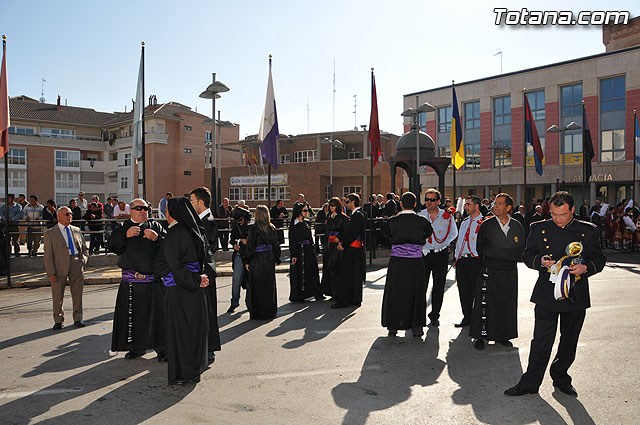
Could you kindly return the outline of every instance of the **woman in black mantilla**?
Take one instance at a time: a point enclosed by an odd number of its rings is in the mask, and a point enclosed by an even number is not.
[[[209,283],[203,268],[208,248],[204,230],[198,223],[197,214],[187,198],[171,198],[167,205],[167,219],[169,226],[154,265],[154,274],[161,277],[166,290],[165,300],[167,352],[168,358],[168,377],[170,385],[179,385],[194,384],[200,381],[200,374],[207,368],[208,332],[207,303],[204,289]]]
[[[320,300],[324,299],[320,286],[319,277],[318,266],[313,244],[313,240],[310,227],[305,221],[309,215],[309,207],[304,204],[296,203],[293,208],[292,219],[289,230],[289,239],[291,260],[290,275],[290,293],[289,300],[292,302],[303,302],[308,298],[315,296],[316,300]]]
[[[336,285],[338,277],[337,272],[337,266],[343,252],[337,249],[337,237],[348,226],[349,218],[344,214],[342,203],[338,197],[333,197],[329,202],[329,213],[327,217],[326,233],[327,237],[327,243],[323,251],[323,272],[321,284],[322,290],[325,295],[332,296],[332,287]]]
[[[275,266],[280,256],[280,244],[277,230],[270,222],[270,216],[268,208],[263,205],[257,205],[255,212],[255,223],[249,226],[245,254],[243,259],[248,275],[248,280],[246,300],[251,319],[271,319],[275,317],[277,312],[277,300]]]

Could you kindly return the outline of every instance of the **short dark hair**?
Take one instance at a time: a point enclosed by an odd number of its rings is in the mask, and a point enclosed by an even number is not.
[[[390,200],[393,199],[393,193],[390,192],[386,194],[386,199]]]
[[[172,192],[168,192],[164,195],[166,196],[170,196],[173,197],[173,193]]]
[[[38,200],[38,196],[36,194],[32,194],[31,196],[30,194],[30,199],[32,198],[36,200],[36,201]]]
[[[356,193],[350,193],[347,197],[349,200],[353,202],[356,207],[358,207],[360,203],[360,196]]]
[[[549,203],[557,207],[561,207],[564,203],[568,204],[569,208],[570,209],[574,207],[574,200],[572,196],[566,191],[559,191],[555,193],[550,199]]]
[[[9,197],[15,200],[15,194],[9,193],[7,196],[7,200]]]
[[[26,198],[26,194],[21,193],[18,195],[19,197],[22,196],[24,198]]]
[[[505,199],[505,203],[508,207],[509,206],[513,207],[514,203],[512,197],[507,193],[500,193],[496,195],[496,199],[500,197],[504,198]]]
[[[112,197],[108,197],[107,200],[108,201],[112,199]]]
[[[467,196],[466,200],[471,200],[474,204],[480,206],[482,202],[480,198],[478,196],[474,195]]]
[[[55,201],[53,199],[49,199],[46,201],[46,205],[47,204],[54,206],[55,206]]]
[[[189,194],[193,194],[196,198],[197,199],[203,201],[205,205],[205,207],[209,208],[210,207],[211,199],[211,193],[208,188],[207,188],[203,186],[192,190]]]
[[[401,198],[401,202],[402,208],[407,209],[411,209],[415,207],[416,203],[416,195],[409,191],[403,194]]]
[[[425,192],[425,200],[430,192],[436,194],[437,201],[441,199],[441,195],[439,191],[433,188],[429,189]]]

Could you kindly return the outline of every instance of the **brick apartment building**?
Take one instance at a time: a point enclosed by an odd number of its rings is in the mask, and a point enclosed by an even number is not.
[[[589,199],[591,206],[596,198],[614,202],[627,198],[638,199],[639,193],[633,194],[633,170],[634,110],[640,110],[640,18],[634,18],[626,25],[603,25],[603,38],[607,52],[456,84],[467,162],[463,169],[457,172],[457,195],[475,194],[483,197],[497,193],[500,178],[503,189],[519,200],[546,197],[562,186],[563,162],[564,158],[565,187],[578,199]],[[436,107],[436,111],[419,116],[421,125],[434,140],[440,155],[450,156],[449,140],[451,127],[452,95],[451,86],[446,86],[404,95],[404,108],[415,107],[417,97],[420,104],[427,101]],[[523,193],[524,138],[523,133],[523,91],[525,87],[545,156],[543,177],[535,173],[531,148],[527,152],[527,194]],[[583,101],[595,151],[592,163],[592,176],[583,193],[582,174]],[[545,132],[551,125],[566,126],[572,121],[578,123],[582,129],[564,132],[564,156],[559,134]],[[422,188],[437,187],[437,176],[429,168],[421,177]],[[453,196],[451,167],[446,178],[447,196]],[[491,144],[503,146],[509,150],[490,150]],[[405,119],[405,131],[409,130],[411,120]]]
[[[43,103],[25,96],[10,97],[10,113],[11,121],[8,158],[9,166],[9,193],[37,194],[42,203],[51,197],[60,205],[65,205],[81,190],[90,195],[97,194],[103,199],[113,195],[127,202],[142,194],[142,167],[132,157],[132,113],[107,113],[88,108],[61,105],[59,97],[57,104]],[[193,111],[187,106],[174,102],[158,104],[155,96],[151,96],[145,110],[146,166],[147,198],[154,206],[167,191],[180,195],[189,193],[192,189],[205,183],[205,168],[210,166],[210,147],[206,147],[206,142],[211,140],[211,120],[206,116]],[[239,126],[220,127],[222,144],[235,143],[239,140]],[[226,149],[223,153],[223,162],[236,155]],[[4,179],[4,164],[0,161],[0,178]],[[4,185],[0,184],[1,197],[4,198]]]
[[[320,207],[330,196],[330,187],[331,145],[320,143],[325,138],[342,141],[343,147],[333,147],[333,195],[342,197],[351,192],[355,192],[366,198],[370,191],[370,145],[367,139],[368,133],[364,131],[339,131],[331,133],[316,133],[291,136],[282,135],[278,138],[279,170],[272,170],[272,185],[271,198],[273,204],[278,199],[283,199],[288,208],[297,200],[298,193],[304,193],[307,201],[314,207]],[[260,159],[260,142],[255,136],[239,141],[240,150],[235,160],[236,165],[228,165],[222,167],[221,190],[223,196],[228,196],[232,203],[241,199],[246,201],[250,207],[267,203],[267,165],[262,166]],[[390,189],[389,160],[399,136],[382,132],[381,137],[382,160],[374,167],[374,193],[387,193]]]

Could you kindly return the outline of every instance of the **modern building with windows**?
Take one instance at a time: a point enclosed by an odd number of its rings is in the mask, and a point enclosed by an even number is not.
[[[612,203],[631,198],[638,199],[639,193],[633,194],[634,110],[640,110],[640,19],[635,17],[628,25],[604,25],[603,39],[608,51],[599,54],[455,84],[461,117],[466,163],[462,169],[456,171],[456,195],[475,195],[487,197],[498,192],[500,187],[519,201],[547,197],[559,188],[569,190],[577,200],[588,199],[592,205],[596,198]],[[427,102],[437,107],[434,112],[420,114],[420,124],[433,139],[439,156],[450,156],[450,141],[452,105],[452,87],[446,86],[404,95],[404,109]],[[524,144],[524,98],[525,94],[530,105],[544,154],[543,176],[535,172],[532,148]],[[583,184],[583,135],[586,128],[590,129],[595,155],[592,161],[592,177]],[[422,188],[437,187],[438,181],[435,172],[428,168],[421,176]],[[447,196],[453,196],[453,174],[451,166],[446,177]],[[409,131],[412,123],[409,118],[404,121],[405,131]],[[561,132],[546,132],[553,125],[559,127]],[[526,190],[524,194],[524,164],[526,164]]]
[[[367,131],[338,131],[334,132],[294,135],[280,135],[277,142],[279,158],[278,170],[272,169],[271,204],[281,198],[287,207],[297,200],[299,193],[303,193],[307,201],[315,208],[319,207],[332,196],[342,197],[354,192],[366,199],[370,192],[370,145]],[[233,203],[241,199],[246,201],[249,206],[254,207],[259,204],[267,204],[268,192],[268,164],[261,159],[260,142],[256,136],[251,136],[237,143],[239,147],[234,162],[226,162],[222,169],[221,185],[223,194]],[[382,157],[373,172],[374,193],[385,193],[389,191],[390,180],[388,159],[399,137],[389,133],[381,132],[381,147]],[[341,145],[324,143],[323,139],[339,140]],[[330,185],[332,175],[334,186]]]
[[[96,194],[103,200],[110,196],[116,196],[125,202],[142,195],[142,168],[132,156],[132,113],[116,112],[112,113],[98,112],[93,109],[62,105],[43,103],[25,96],[10,97],[10,118],[8,163],[9,179],[9,193],[38,194],[41,203],[52,197],[59,205],[65,205],[82,190],[90,196]],[[177,195],[187,194],[194,188],[209,182],[205,177],[205,170],[211,168],[211,119],[192,110],[187,106],[174,102],[158,104],[155,96],[150,96],[145,112],[146,166],[147,199],[155,206],[168,190]],[[237,124],[219,127],[222,144],[237,143],[239,131]],[[5,198],[3,180],[0,180],[0,198]],[[0,160],[0,178],[4,180],[4,163]],[[223,161],[236,156],[225,151]]]

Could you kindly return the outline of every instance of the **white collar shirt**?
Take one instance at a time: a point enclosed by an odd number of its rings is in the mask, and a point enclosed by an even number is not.
[[[424,255],[433,250],[442,250],[448,247],[453,240],[458,236],[458,230],[453,215],[448,212],[448,211],[440,209],[436,218],[432,221],[430,214],[426,208],[417,213],[427,218],[431,224],[433,229],[433,233],[427,240],[422,250]]]
[[[63,224],[58,223],[57,226],[58,224],[59,229],[62,234],[63,238],[64,239],[68,250],[70,256],[71,254],[71,249],[69,243],[68,235],[66,230],[67,226],[61,225]],[[78,247],[77,247],[73,241],[73,232],[70,225],[69,224],[68,228],[71,235],[72,241],[70,242],[74,244],[75,253],[78,254],[79,252]]]
[[[201,220],[206,216],[211,213],[211,211],[208,207],[207,209],[203,211],[203,212],[199,214],[199,217]]]
[[[480,224],[483,216],[479,213],[478,216],[473,219],[469,216],[462,221],[459,231],[459,236],[456,244],[455,257],[457,259],[464,255],[468,255],[470,254],[474,257],[478,257],[477,246],[477,237]]]

